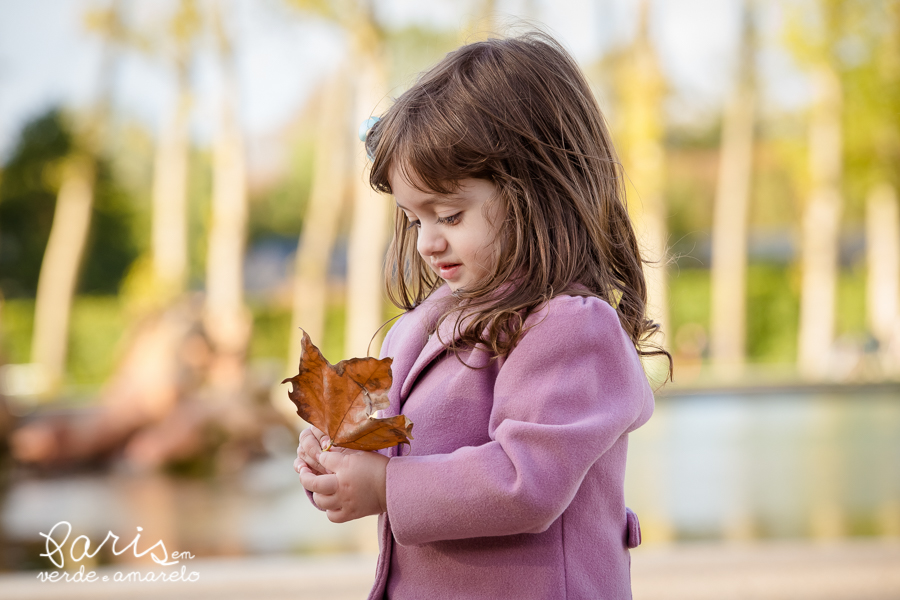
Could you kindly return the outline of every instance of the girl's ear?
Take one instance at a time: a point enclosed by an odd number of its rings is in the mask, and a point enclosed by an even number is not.
[[[484,204],[482,208],[483,215],[488,222],[498,227],[502,223],[506,216],[508,211],[508,203],[506,199],[506,195],[503,190],[497,182],[491,181],[495,188],[495,193]]]

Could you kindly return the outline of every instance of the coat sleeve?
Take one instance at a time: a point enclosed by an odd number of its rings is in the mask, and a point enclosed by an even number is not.
[[[566,510],[591,466],[624,434],[635,425],[652,395],[634,346],[621,327],[614,309],[598,298],[560,296],[526,322],[530,327],[500,368],[495,384],[488,443],[477,447],[464,447],[448,454],[391,458],[387,468],[387,511],[397,543],[413,545],[442,540],[543,532]]]

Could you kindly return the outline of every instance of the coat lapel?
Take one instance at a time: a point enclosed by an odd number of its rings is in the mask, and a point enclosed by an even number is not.
[[[453,326],[455,320],[452,316],[443,322],[435,333],[430,336],[403,381],[400,391],[400,406],[406,400],[415,381],[428,365],[444,352],[447,344],[459,337],[457,332]],[[433,319],[430,324],[434,323]]]
[[[465,330],[465,324],[472,319],[474,315],[463,316],[460,327],[455,327],[459,314],[452,314],[442,322],[439,328],[430,338],[426,338],[427,334],[433,327],[440,315],[434,305],[452,292],[445,283],[412,312],[424,309],[421,316],[410,323],[410,329],[400,332],[403,337],[403,346],[411,347],[411,352],[404,352],[406,360],[399,365],[395,357],[394,381],[401,381],[398,398],[392,400],[392,409],[399,413],[417,378],[434,360],[446,351],[446,346],[459,338],[460,330]],[[498,290],[501,295],[511,283],[507,283]]]
[[[437,304],[451,293],[449,286],[443,285],[434,292],[419,306],[397,323],[398,331],[392,333],[391,349],[393,353],[392,374],[394,385],[390,395],[391,403],[391,415],[400,414],[403,405],[419,375],[437,358],[445,351],[446,344],[458,338],[458,332],[454,326],[456,318],[452,315],[442,323],[439,329],[429,337],[428,333],[434,326],[440,315]]]

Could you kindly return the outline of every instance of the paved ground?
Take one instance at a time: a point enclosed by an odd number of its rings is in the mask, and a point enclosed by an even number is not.
[[[861,540],[827,544],[804,542],[763,542],[748,544],[699,543],[641,547],[632,553],[634,600],[805,600],[900,600],[900,541]],[[131,573],[130,567],[96,569],[97,577],[110,577],[108,582],[40,582],[33,573],[0,576],[0,597],[4,600],[98,600],[126,598],[140,600],[157,598],[203,600],[346,600],[364,598],[372,579],[375,557],[370,555],[308,558],[289,556],[187,561],[186,578],[193,571],[200,575],[195,582],[161,582],[117,583],[111,581],[117,572]],[[171,568],[149,570],[153,573],[172,573]]]
[[[900,541],[859,540],[828,544],[811,542],[773,542],[745,544],[682,544],[665,547],[639,547],[632,555],[632,575],[634,600],[900,600]]]

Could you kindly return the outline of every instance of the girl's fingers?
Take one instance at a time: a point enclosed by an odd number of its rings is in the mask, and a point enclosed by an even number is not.
[[[311,492],[326,495],[331,495],[336,493],[338,489],[338,485],[337,476],[329,474],[325,475],[318,475],[310,471],[301,468],[300,474],[300,481],[304,488]]]
[[[328,495],[313,493],[313,500],[320,509],[330,512],[340,510],[341,506],[337,497],[333,495]]]
[[[334,523],[343,523],[348,521],[347,513],[341,508],[334,510],[330,510],[326,509],[326,515],[329,520]]]
[[[315,475],[323,475],[328,474],[325,470],[318,470],[309,465],[304,459],[298,457],[294,462],[293,467],[296,473],[302,474],[304,470]]]
[[[330,443],[330,440],[328,435],[311,424],[307,429],[316,439],[320,449],[324,449],[328,447]]]
[[[313,502],[321,509],[328,512],[329,514],[340,510],[340,499],[334,494],[338,491],[337,475],[320,475],[315,473],[304,464],[299,470],[299,474],[301,483],[305,489],[312,493]]]
[[[298,458],[305,462],[311,469],[323,474],[328,472],[319,462],[317,458],[321,451],[320,443],[312,432],[307,429],[302,432],[300,436],[298,448]]]

